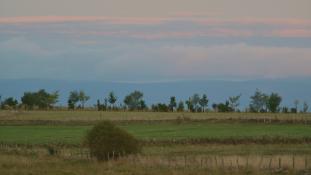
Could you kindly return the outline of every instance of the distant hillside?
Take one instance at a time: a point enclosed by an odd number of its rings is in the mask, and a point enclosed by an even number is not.
[[[134,90],[139,90],[144,92],[146,101],[149,105],[153,103],[162,102],[168,102],[170,96],[176,96],[178,100],[185,100],[194,93],[206,93],[210,99],[209,106],[214,102],[223,102],[230,96],[242,94],[241,101],[241,106],[244,107],[249,103],[249,98],[257,88],[267,93],[278,92],[283,98],[283,105],[293,106],[293,101],[296,99],[309,102],[311,107],[311,78],[301,78],[299,79],[288,79],[266,80],[236,81],[213,80],[203,81],[184,81],[176,82],[154,83],[120,83],[106,82],[84,81],[45,80],[26,79],[14,80],[0,80],[0,93],[3,98],[10,96],[12,96],[20,100],[20,98],[25,91],[33,91],[43,88],[49,91],[54,91],[59,90],[60,94],[60,99],[59,104],[65,105],[66,103],[69,91],[83,89],[87,94],[91,96],[91,100],[88,103],[88,105],[94,105],[97,99],[103,100],[105,96],[107,96],[108,92],[113,90],[119,98],[118,97],[118,102],[123,101],[123,97],[130,92]]]

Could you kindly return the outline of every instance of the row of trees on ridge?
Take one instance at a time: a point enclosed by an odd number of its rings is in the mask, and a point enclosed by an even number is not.
[[[216,112],[241,112],[239,108],[241,94],[230,97],[223,103],[213,103],[210,110],[208,107],[209,100],[206,94],[200,95],[196,93],[194,94],[185,101],[177,101],[175,96],[170,96],[168,104],[162,103],[153,104],[149,107],[147,106],[143,96],[145,95],[141,92],[136,90],[125,96],[122,103],[117,104],[118,98],[113,91],[109,93],[107,98],[103,101],[97,100],[96,108],[101,111],[114,110],[146,111],[163,112],[172,112],[176,111],[180,112],[184,111],[195,112],[206,112],[212,110]],[[37,109],[44,110],[53,109],[58,101],[59,95],[58,91],[50,93],[45,91],[44,88],[35,92],[25,92],[21,98],[21,103],[12,97],[8,97],[2,101],[0,95],[0,105],[1,109],[21,109],[30,110]],[[289,113],[287,112],[295,113],[299,112],[298,110],[299,100],[294,100],[294,107],[290,108],[286,107],[281,107],[282,97],[277,93],[266,94],[257,89],[252,97],[250,97],[250,102],[249,107],[244,111],[249,112],[270,112],[274,113],[278,112]],[[91,98],[84,91],[80,90],[81,91],[70,91],[67,103],[67,108],[71,110],[84,109],[86,102]],[[307,112],[309,108],[308,104],[304,101],[301,112]]]

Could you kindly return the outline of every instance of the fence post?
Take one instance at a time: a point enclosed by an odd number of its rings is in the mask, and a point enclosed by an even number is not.
[[[292,164],[294,170],[295,168],[295,159],[294,154],[292,158]]]
[[[185,154],[184,158],[184,162],[186,168],[187,166],[187,156]]]

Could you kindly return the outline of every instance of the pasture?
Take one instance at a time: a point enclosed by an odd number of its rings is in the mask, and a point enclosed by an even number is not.
[[[309,125],[298,124],[294,125],[290,124],[276,124],[232,123],[176,123],[167,122],[163,123],[139,123],[119,124],[120,127],[132,134],[139,139],[144,140],[150,140],[159,141],[163,140],[198,139],[249,139],[247,138],[253,139],[267,137],[271,138],[278,137],[291,139],[309,138],[311,131],[311,126]],[[38,144],[55,143],[60,143],[77,144],[81,143],[86,133],[92,126],[75,126],[67,125],[69,126],[47,125],[29,125],[25,126],[0,126],[0,141],[4,143]]]
[[[311,114],[262,114],[240,113],[166,113],[144,112],[109,112],[87,111],[0,111],[0,174],[78,174],[155,174],[278,174],[305,174],[310,172],[311,164],[311,118]],[[137,137],[143,145],[143,149],[140,154],[103,163],[97,162],[89,156],[88,150],[83,144],[83,140],[87,132],[93,125],[102,120],[112,120],[120,127]]]

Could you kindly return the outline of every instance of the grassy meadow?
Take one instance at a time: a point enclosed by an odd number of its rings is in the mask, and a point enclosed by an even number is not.
[[[272,137],[291,138],[306,138],[310,136],[311,130],[311,126],[300,124],[295,125],[289,124],[259,124],[249,123],[251,124],[243,123],[184,123],[182,124],[166,122],[167,123],[158,123],[154,124],[150,123],[140,123],[120,124],[119,126],[135,136],[139,139],[144,140],[172,140],[204,138],[213,139],[229,139],[258,138],[267,137],[274,138]],[[78,144],[81,143],[88,130],[90,130],[92,126],[75,126],[67,125],[69,126],[47,125],[28,125],[24,126],[0,126],[0,141],[6,143],[35,144],[58,143]]]
[[[62,175],[69,174],[156,174],[224,174],[308,174],[311,167],[311,120],[311,114],[262,114],[240,113],[167,113],[143,112],[109,112],[87,111],[0,111],[0,174],[58,174]],[[141,154],[102,163],[98,162],[89,156],[88,150],[82,143],[87,132],[95,124],[102,120],[112,120],[120,127],[137,137],[144,144]]]

